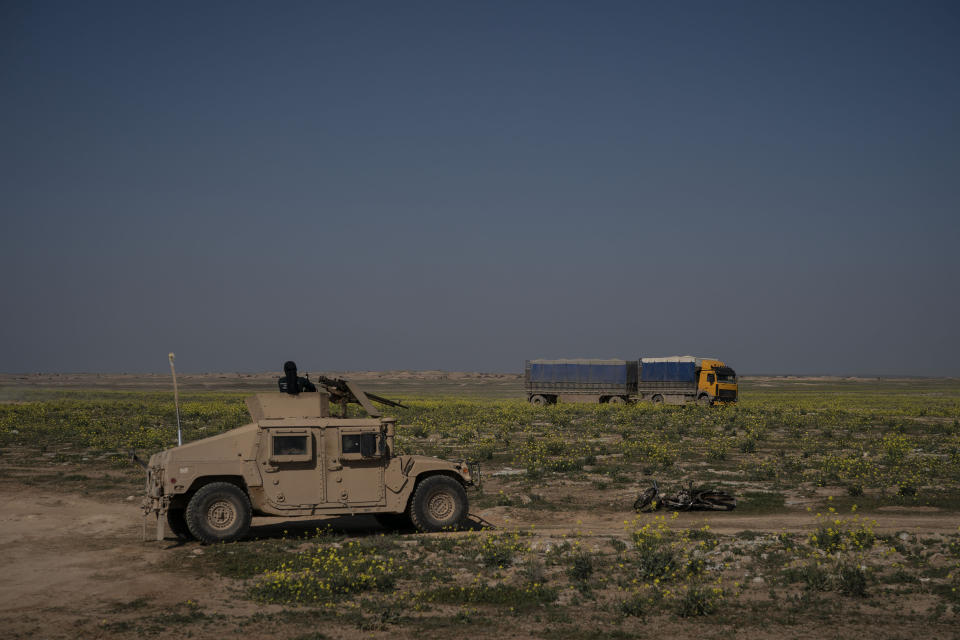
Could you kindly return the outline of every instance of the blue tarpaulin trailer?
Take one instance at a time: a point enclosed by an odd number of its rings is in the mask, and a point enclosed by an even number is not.
[[[551,404],[558,401],[571,402],[620,402],[646,400],[656,402],[679,403],[697,400],[706,395],[708,403],[718,396],[699,388],[702,359],[691,356],[673,356],[658,358],[639,358],[635,360],[595,359],[528,360],[525,364],[525,386],[529,401],[535,404]],[[718,376],[727,371],[734,377],[730,368],[710,369],[722,365],[719,361],[708,359],[705,384],[714,384]],[[731,400],[736,401],[735,388]]]
[[[652,358],[642,359],[640,382],[663,382],[692,383],[696,382],[698,368],[694,358],[680,360],[686,357],[677,357],[675,358]]]
[[[604,385],[621,386],[627,384],[627,366],[625,361],[595,361],[573,362],[532,361],[530,365],[530,381],[536,383],[564,383],[590,385]]]
[[[537,404],[546,404],[554,402],[561,397],[568,402],[626,402],[636,388],[637,380],[638,362],[613,359],[569,359],[565,360],[530,360],[525,363],[525,384],[531,401]]]

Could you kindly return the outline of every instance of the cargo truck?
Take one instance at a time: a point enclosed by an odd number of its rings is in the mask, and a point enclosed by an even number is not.
[[[719,360],[689,356],[674,356],[659,358],[640,358],[636,360],[601,359],[530,360],[525,362],[525,387],[529,403],[540,405],[562,402],[615,403],[649,401],[654,403],[679,404],[695,402],[708,407],[717,403],[730,403],[738,401],[738,387],[735,371]]]

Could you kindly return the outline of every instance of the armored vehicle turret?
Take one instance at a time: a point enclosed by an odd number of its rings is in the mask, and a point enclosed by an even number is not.
[[[237,539],[247,534],[253,515],[280,517],[372,514],[386,527],[410,525],[423,532],[459,527],[468,516],[469,504],[465,488],[474,484],[466,461],[457,463],[426,456],[396,454],[394,444],[396,419],[382,416],[369,397],[350,381],[322,378],[319,384],[328,390],[314,393],[261,393],[246,400],[252,422],[224,433],[154,454],[146,465],[147,478],[144,514],[156,516],[158,540],[162,537],[164,517],[174,535],[210,543]],[[347,403],[359,403],[369,415],[365,418],[347,417]],[[341,408],[338,415],[330,415],[331,395]],[[377,401],[396,404],[374,396]]]

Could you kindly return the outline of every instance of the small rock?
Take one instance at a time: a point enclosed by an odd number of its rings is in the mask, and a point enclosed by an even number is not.
[[[519,499],[522,504],[527,505],[531,504],[534,500],[529,496],[525,494],[519,494]]]
[[[201,555],[205,554],[204,553],[203,549],[197,548],[192,551],[193,555],[197,555],[197,556]]]
[[[910,534],[906,532],[901,532],[903,533],[898,534],[898,538],[903,541],[908,541],[910,538]]]
[[[763,584],[765,581],[763,577],[757,576],[752,579],[753,584]]]
[[[498,471],[492,473],[489,475],[496,477],[507,476],[520,475],[525,473],[525,469],[515,469],[508,467],[506,467]]]

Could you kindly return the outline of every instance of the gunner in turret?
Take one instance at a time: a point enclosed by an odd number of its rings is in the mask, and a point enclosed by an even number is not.
[[[284,375],[278,379],[279,390],[284,393],[296,395],[302,392],[317,392],[316,386],[305,377],[301,377],[297,375],[297,364],[292,361],[288,361],[283,364]]]

